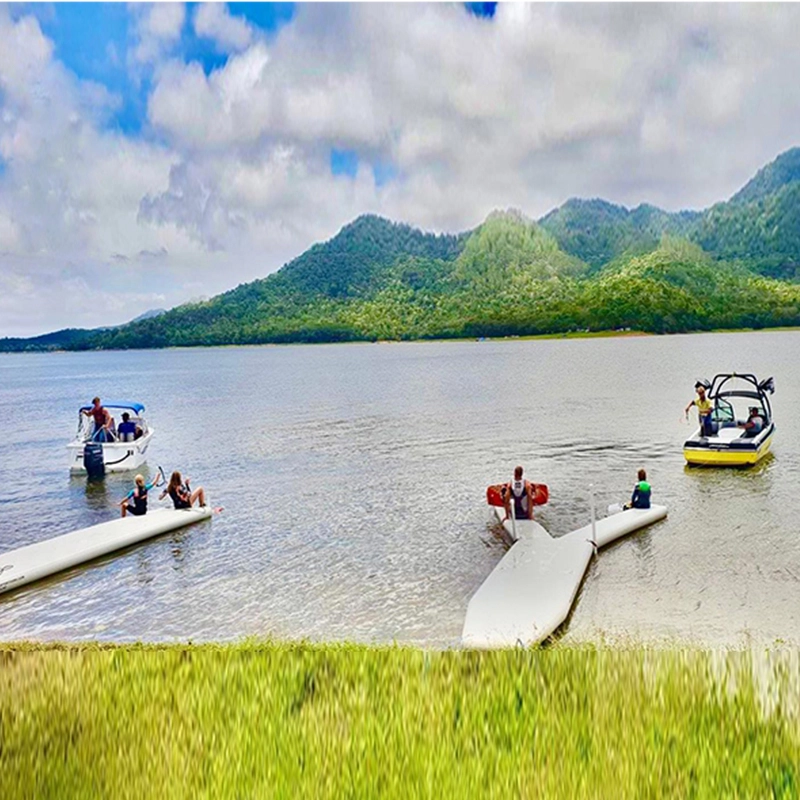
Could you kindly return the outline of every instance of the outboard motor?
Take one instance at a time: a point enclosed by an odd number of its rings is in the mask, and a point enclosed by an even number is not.
[[[97,442],[87,442],[84,447],[83,462],[89,479],[99,479],[105,477],[105,468],[102,444]]]

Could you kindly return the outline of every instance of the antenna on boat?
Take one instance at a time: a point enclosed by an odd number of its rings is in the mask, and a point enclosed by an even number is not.
[[[595,498],[594,485],[589,483],[590,499],[591,515],[592,543],[596,550],[596,521]]]
[[[512,524],[512,533],[515,543],[518,539],[516,528],[515,511],[515,505],[513,495],[511,492],[510,512],[510,516]]]

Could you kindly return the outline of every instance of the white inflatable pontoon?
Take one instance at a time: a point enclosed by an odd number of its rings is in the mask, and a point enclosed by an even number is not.
[[[145,515],[120,518],[76,531],[0,554],[0,593],[15,589],[26,584],[155,536],[210,518],[212,512],[209,506],[197,508],[183,509],[160,508],[151,510]]]
[[[464,646],[479,648],[498,648],[519,645],[528,646],[541,642],[557,629],[568,615],[594,551],[625,535],[667,517],[667,507],[654,505],[649,510],[630,509],[596,521],[593,540],[591,524],[559,538],[552,538],[541,525],[531,520],[506,521],[502,524],[512,538],[516,529],[516,541],[471,599],[468,605],[462,636]],[[494,507],[498,520],[504,515],[504,509]]]

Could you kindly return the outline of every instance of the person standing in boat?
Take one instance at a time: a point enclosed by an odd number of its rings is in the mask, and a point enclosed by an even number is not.
[[[634,488],[630,502],[624,505],[622,509],[629,509],[633,508],[640,509],[649,509],[651,504],[651,487],[647,480],[646,469],[638,469],[638,481]]]
[[[691,401],[685,409],[685,415],[687,419],[690,410],[693,405],[697,408],[699,420],[701,436],[707,437],[713,435],[712,418],[712,413],[713,407],[711,401],[706,395],[706,388],[703,383],[697,382],[695,388],[698,397]]]
[[[129,513],[135,516],[144,516],[147,512],[147,506],[148,492],[158,485],[158,479],[148,484],[146,484],[142,475],[137,473],[134,480],[135,486],[120,503],[121,507],[121,516],[124,518]]]
[[[183,480],[179,471],[174,471],[166,488],[161,494],[159,499],[163,499],[167,494],[172,499],[175,509],[184,509],[191,508],[195,501],[199,501],[199,505],[203,507],[206,505],[205,500],[205,496],[203,487],[192,490],[189,483],[189,478]]]
[[[102,405],[99,397],[94,397],[92,401],[93,405],[92,408],[83,410],[82,413],[86,416],[94,417],[94,430],[92,436],[93,441],[102,442],[109,442],[113,440],[111,430],[113,423],[113,419],[108,411]]]
[[[514,472],[514,480],[503,487],[503,496],[506,514],[505,519],[509,519],[511,512],[511,505],[513,501],[514,519],[533,519],[533,485],[523,477],[523,466],[516,466]]]

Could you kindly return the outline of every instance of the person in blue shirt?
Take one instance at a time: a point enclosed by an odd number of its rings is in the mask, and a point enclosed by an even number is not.
[[[134,487],[120,503],[121,509],[121,516],[124,518],[129,513],[135,516],[141,516],[147,514],[147,506],[148,492],[153,488],[159,484],[159,479],[147,484],[141,474],[137,474],[134,479],[135,483]]]
[[[122,414],[122,421],[117,430],[118,437],[120,441],[133,441],[141,436],[141,430],[137,424],[130,420],[130,415],[127,411]]]
[[[651,487],[647,480],[647,475],[645,469],[639,469],[638,474],[638,481],[634,488],[630,502],[625,504],[622,508],[627,509],[633,508],[640,509],[650,509]]]

